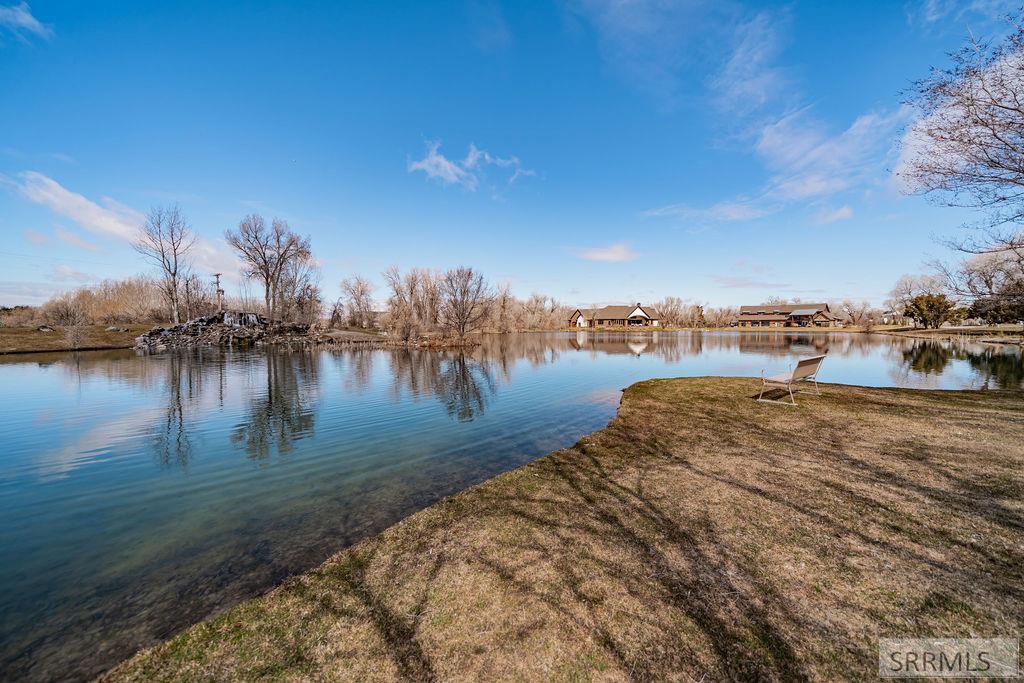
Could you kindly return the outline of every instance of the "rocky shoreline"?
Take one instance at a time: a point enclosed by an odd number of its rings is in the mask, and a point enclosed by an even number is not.
[[[227,348],[249,348],[267,346],[302,347],[316,346],[320,347],[405,348],[447,349],[473,347],[479,343],[473,340],[459,340],[432,337],[415,340],[399,340],[374,332],[326,329],[303,324],[269,321],[263,316],[255,313],[235,311],[227,311],[197,318],[181,324],[168,327],[156,327],[135,338],[134,349],[148,353],[158,353],[170,350],[213,346]]]

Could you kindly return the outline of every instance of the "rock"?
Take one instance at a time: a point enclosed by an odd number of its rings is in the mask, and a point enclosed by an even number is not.
[[[308,326],[286,323],[270,323],[260,314],[238,311],[228,311],[194,319],[182,324],[169,327],[157,327],[136,338],[135,349],[156,352],[167,349],[206,346],[246,347],[266,343],[288,343],[292,342],[307,343],[309,339]]]
[[[55,332],[54,328],[53,328],[48,325],[42,325],[37,327],[37,331],[46,333]]]
[[[111,326],[106,328],[106,332],[129,332],[128,328],[115,326]]]

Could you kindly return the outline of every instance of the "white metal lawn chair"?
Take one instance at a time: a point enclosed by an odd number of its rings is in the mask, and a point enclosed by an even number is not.
[[[812,382],[814,386],[814,395],[821,395],[816,379],[816,375],[822,363],[826,356],[824,354],[816,356],[800,359],[790,372],[767,377],[764,376],[764,369],[761,374],[762,388],[757,400],[760,402],[777,403],[784,405],[796,405],[793,389],[794,385],[803,382]],[[790,401],[767,399],[763,398],[765,391],[771,388],[783,388],[789,391]]]

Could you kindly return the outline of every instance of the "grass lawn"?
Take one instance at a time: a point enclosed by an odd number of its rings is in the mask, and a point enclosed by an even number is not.
[[[110,680],[291,679],[526,679],[581,680],[876,679],[879,636],[1017,635],[1024,622],[1024,392],[937,392],[822,385],[823,397],[798,396],[798,408],[755,403],[758,382],[746,379],[699,378],[644,381],[626,390],[618,416],[604,429],[561,451],[440,502],[262,596],[237,606],[124,663],[108,674]]]
[[[0,353],[10,353],[70,350],[64,328],[55,327],[53,332],[42,332],[33,327],[0,327]],[[131,348],[134,344],[135,338],[144,332],[152,329],[153,325],[122,325],[128,332],[108,332],[105,325],[83,326],[81,341],[77,348],[82,349],[104,349]]]

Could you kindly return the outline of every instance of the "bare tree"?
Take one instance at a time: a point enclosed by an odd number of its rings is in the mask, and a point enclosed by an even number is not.
[[[356,275],[345,279],[340,284],[344,300],[344,304],[348,325],[365,328],[371,324],[372,314],[372,302],[373,286],[371,282],[365,278]]]
[[[869,321],[874,321],[875,313],[870,303],[866,300],[858,301],[848,299],[831,307],[838,309],[845,317],[848,322],[857,326],[863,326]]]
[[[274,290],[274,309],[281,320],[289,320],[311,325],[319,316],[322,306],[320,287],[321,275],[319,267],[311,253],[297,255],[286,263],[278,279],[278,283]]]
[[[441,281],[441,320],[443,325],[454,332],[460,339],[464,339],[466,334],[479,328],[487,316],[490,302],[492,298],[491,292],[482,275],[468,267],[462,266],[447,271]]]
[[[180,323],[179,306],[179,287],[182,276],[188,269],[187,255],[197,239],[176,205],[169,207],[153,207],[132,244],[133,248],[145,258],[156,264],[161,270],[161,289],[170,309],[172,323],[176,324]]]
[[[1024,217],[1024,24],[1011,20],[1012,33],[998,43],[980,41],[972,37],[969,43],[951,56],[952,66],[945,69],[933,69],[928,77],[914,84],[909,94],[908,103],[918,110],[919,116],[906,137],[899,174],[911,191],[927,195],[945,205],[975,208],[984,211],[987,217],[970,236],[951,245],[969,253],[1013,252],[1024,266],[1024,234],[1019,227]]]
[[[242,260],[246,277],[255,278],[263,284],[265,308],[268,318],[275,319],[279,287],[285,271],[311,256],[310,240],[293,233],[286,222],[275,218],[268,230],[262,217],[253,213],[241,221],[236,231],[225,231],[225,239]]]

